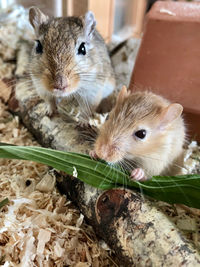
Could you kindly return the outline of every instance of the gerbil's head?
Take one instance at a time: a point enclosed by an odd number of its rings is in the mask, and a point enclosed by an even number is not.
[[[166,139],[170,137],[170,131],[175,131],[179,124],[181,114],[183,109],[180,104],[171,104],[165,99],[159,96],[149,92],[140,92],[130,93],[124,86],[118,96],[116,104],[114,108],[110,113],[108,118],[100,130],[99,135],[95,143],[95,151],[98,157],[110,163],[116,163],[126,159],[134,159],[153,156],[153,155],[162,156],[163,149],[167,149],[166,144],[171,141]]]
[[[84,17],[74,17],[50,18],[35,7],[31,7],[29,13],[29,20],[35,31],[36,39],[32,55],[31,68],[31,73],[33,81],[37,87],[41,87],[47,90],[51,93],[57,96],[67,96],[75,92],[84,82],[88,82],[92,76],[92,72],[95,72],[94,55],[94,39],[96,22],[92,12],[87,12]]]

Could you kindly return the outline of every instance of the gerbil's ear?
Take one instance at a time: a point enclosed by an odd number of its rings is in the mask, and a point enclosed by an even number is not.
[[[176,119],[181,116],[183,109],[182,105],[175,103],[174,104],[170,104],[169,106],[165,108],[163,112],[161,114],[161,121],[160,128],[162,129]]]
[[[118,95],[117,98],[116,102],[118,103],[124,99],[125,97],[129,95],[129,93],[126,86],[124,85]]]
[[[41,12],[39,8],[35,7],[31,7],[29,10],[29,20],[34,29],[37,31],[40,25],[47,22],[49,18],[49,17]]]
[[[91,11],[88,11],[85,15],[85,34],[87,38],[91,38],[94,31],[95,30],[96,22],[94,15]]]

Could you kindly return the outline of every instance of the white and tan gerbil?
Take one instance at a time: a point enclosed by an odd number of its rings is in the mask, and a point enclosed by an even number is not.
[[[93,111],[97,108],[101,101],[103,99],[110,95],[114,89],[115,85],[115,79],[113,70],[107,49],[103,39],[95,28],[96,22],[93,13],[89,11],[82,17],[67,17],[51,18],[44,14],[37,7],[31,7],[29,13],[29,20],[35,31],[36,39],[35,45],[33,49],[30,64],[30,74],[34,85],[40,97],[44,99],[47,104],[47,113],[51,115],[56,109],[56,100],[65,97],[73,95],[79,99],[81,103],[85,104],[83,108]]]
[[[130,171],[132,179],[137,180],[144,180],[150,178],[154,175],[160,175],[175,174],[179,166],[183,151],[183,146],[185,139],[185,129],[183,120],[181,116],[183,109],[181,105],[176,103],[172,104],[167,100],[160,96],[149,92],[139,92],[130,93],[124,86],[117,98],[116,105],[110,113],[108,119],[101,128],[95,143],[94,149],[91,153],[92,157],[97,157],[102,159],[109,163],[122,163],[124,167]]]

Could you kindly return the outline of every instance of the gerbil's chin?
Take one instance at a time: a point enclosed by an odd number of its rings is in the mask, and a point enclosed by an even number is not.
[[[113,165],[117,164],[117,162],[118,164],[120,160],[106,160],[107,164],[112,166]]]
[[[71,90],[66,89],[68,90],[63,90],[53,89],[53,93],[55,97],[67,97],[73,94],[76,90],[74,89],[69,89]]]
[[[110,156],[106,155],[98,155],[98,153],[96,153],[99,158],[105,161],[110,165],[112,165],[116,164],[122,160],[121,154],[120,156],[116,155],[108,155]]]

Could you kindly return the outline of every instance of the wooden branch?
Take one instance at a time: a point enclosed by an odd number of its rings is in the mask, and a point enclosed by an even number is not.
[[[140,195],[140,193],[122,189],[115,189],[103,192],[87,185],[75,178],[64,175],[59,175],[57,181],[59,189],[70,197],[78,206],[88,222],[94,227],[99,236],[105,240],[111,248],[115,251],[121,266],[199,266],[200,262],[200,257],[198,253],[184,236],[168,218],[150,201]],[[92,144],[81,137],[81,132],[78,130],[77,123],[64,119],[60,116],[56,116],[52,118],[45,116],[45,104],[38,97],[34,88],[30,89],[29,85],[19,80],[15,89],[15,97],[10,100],[10,109],[17,111],[23,122],[42,145],[62,150],[86,153],[90,150]]]
[[[73,179],[63,177],[58,183],[58,187],[62,192],[67,194],[79,208],[101,238],[105,240],[110,247],[115,251],[121,266],[198,266],[200,263],[200,257],[198,253],[186,239],[184,236],[166,216],[149,201],[145,199],[138,193],[132,191],[121,189],[114,189],[101,193],[100,191],[90,188],[83,183]]]

